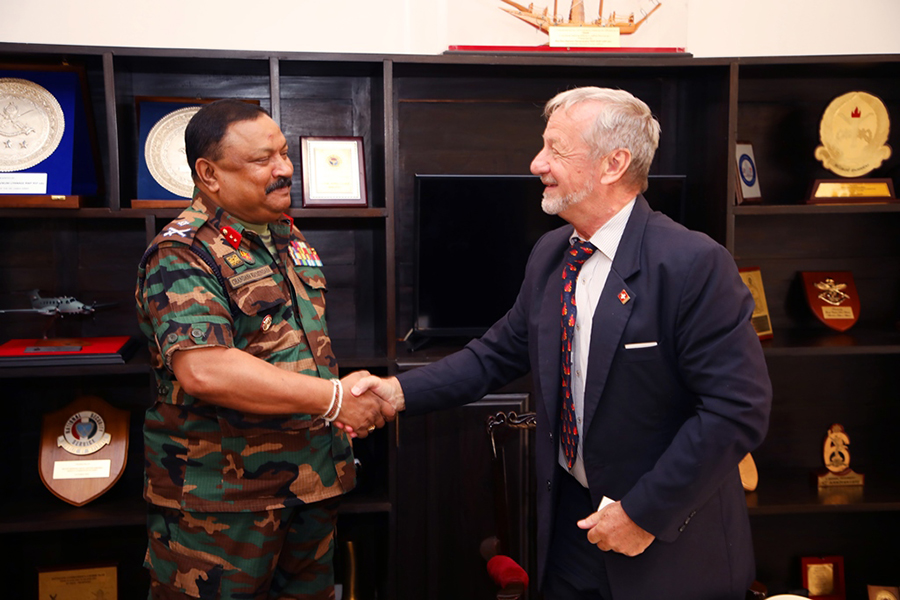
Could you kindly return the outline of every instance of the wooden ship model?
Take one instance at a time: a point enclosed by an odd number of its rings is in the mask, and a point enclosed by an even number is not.
[[[533,3],[526,7],[512,0],[501,0],[514,8],[499,7],[503,10],[538,29],[549,34],[549,27],[615,27],[619,29],[620,34],[632,34],[661,6],[661,2],[657,0],[645,0],[644,4],[648,4],[650,8],[642,8],[637,18],[633,12],[624,18],[613,12],[607,17],[603,18],[603,0],[600,0],[597,20],[586,21],[583,0],[572,0],[568,18],[562,17],[558,11],[558,0],[554,0],[552,16],[546,6],[543,10],[536,10]]]

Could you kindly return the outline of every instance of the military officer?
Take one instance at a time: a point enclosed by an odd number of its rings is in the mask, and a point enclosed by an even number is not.
[[[345,392],[363,373],[340,378],[324,316],[326,282],[318,256],[287,215],[293,169],[284,134],[262,108],[239,100],[222,100],[204,106],[189,123],[185,135],[187,157],[195,187],[194,202],[154,239],[140,262],[136,296],[139,324],[148,341],[159,395],[145,417],[145,499],[149,503],[147,567],[151,574],[151,598],[333,598],[333,540],[338,498],[355,486],[354,458],[347,430],[330,425],[336,418],[361,438],[394,417],[394,408],[374,396],[355,397]]]

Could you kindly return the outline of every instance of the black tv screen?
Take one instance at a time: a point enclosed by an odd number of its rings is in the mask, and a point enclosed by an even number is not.
[[[479,336],[511,308],[518,293],[528,257],[533,246],[545,232],[566,224],[560,217],[548,215],[540,208],[544,187],[538,177],[527,175],[440,175],[416,174],[415,179],[416,236],[414,332],[423,336]],[[677,221],[682,221],[684,208],[684,176],[651,176],[646,198],[653,208],[664,212]]]

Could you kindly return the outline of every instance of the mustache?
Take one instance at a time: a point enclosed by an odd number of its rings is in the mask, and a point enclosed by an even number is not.
[[[557,185],[557,181],[554,178],[550,177],[541,177],[541,183],[545,185]]]
[[[291,179],[287,177],[279,177],[276,181],[268,185],[265,189],[265,193],[269,194],[279,189],[291,187],[292,183]]]

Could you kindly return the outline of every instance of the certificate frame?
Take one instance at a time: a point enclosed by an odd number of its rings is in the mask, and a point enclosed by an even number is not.
[[[758,169],[753,150],[753,146],[750,142],[738,141],[735,146],[735,161],[736,185],[735,189],[737,204],[754,203],[762,203],[762,196],[760,186]]]
[[[368,207],[363,141],[363,137],[343,136],[333,137],[311,136],[301,136],[302,202],[303,207]]]

